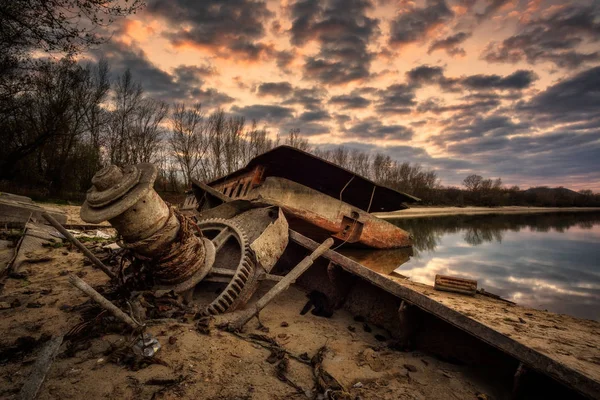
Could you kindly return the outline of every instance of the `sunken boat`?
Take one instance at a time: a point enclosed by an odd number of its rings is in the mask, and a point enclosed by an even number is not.
[[[391,189],[304,151],[288,146],[280,146],[252,159],[244,168],[206,184],[193,180],[193,190],[184,203],[181,210],[188,213],[210,209],[226,199],[256,201],[281,208],[285,215],[291,228],[319,242],[330,236],[342,244],[378,249],[406,248],[412,245],[410,234],[395,225],[374,216],[370,212],[389,212],[408,208],[408,204],[420,201],[416,197]]]

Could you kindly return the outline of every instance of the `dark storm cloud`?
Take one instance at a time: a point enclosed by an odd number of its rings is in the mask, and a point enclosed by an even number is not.
[[[449,56],[466,55],[465,50],[459,46],[462,43],[471,36],[471,32],[459,32],[445,38],[433,41],[428,49],[428,54],[430,54],[437,50],[445,50]]]
[[[300,123],[301,122],[310,122],[327,121],[332,119],[331,115],[326,111],[320,110],[316,110],[318,111],[307,111],[301,114],[299,118]]]
[[[97,59],[103,58],[107,60],[113,73],[113,77],[129,69],[135,79],[140,81],[144,89],[148,94],[157,99],[170,102],[175,101],[188,101],[199,102],[208,107],[215,107],[234,102],[233,98],[213,88],[203,88],[203,78],[215,73],[211,66],[179,66],[175,68],[172,74],[160,69],[150,62],[143,50],[117,41],[112,40],[105,43],[99,48],[92,51],[91,55]]]
[[[214,67],[208,65],[203,66],[180,65],[173,70],[174,74],[177,78],[178,82],[182,84],[202,84],[205,77],[212,76],[216,74]]]
[[[517,33],[501,42],[491,42],[480,56],[489,62],[514,63],[524,60],[532,64],[541,61],[549,61],[562,68],[575,68],[584,63],[600,60],[600,51],[588,52],[579,51],[578,47],[587,41],[593,43],[600,40],[600,3],[596,2],[590,6],[580,5],[572,5],[562,8],[548,16],[535,19],[521,26]]]
[[[344,95],[333,96],[329,99],[329,103],[340,106],[344,109],[362,109],[367,107],[371,104],[371,100],[357,94],[350,94]]]
[[[418,67],[414,68],[406,73],[407,79],[410,83],[416,84],[418,85],[423,84],[427,84],[438,83],[446,79],[444,75],[444,68],[437,66],[422,65]]]
[[[559,132],[539,136],[525,135],[512,138],[500,137],[485,137],[472,139],[468,141],[452,144],[446,149],[452,154],[459,155],[469,154],[469,159],[474,163],[480,165],[482,169],[492,167],[497,174],[506,174],[517,175],[524,179],[555,178],[570,176],[588,177],[592,180],[600,180],[600,158],[596,155],[600,154],[600,133],[581,134],[570,132]]]
[[[410,70],[406,73],[407,81],[411,84],[416,86],[437,84],[446,91],[474,90],[478,91],[501,90],[521,90],[530,87],[533,82],[538,79],[537,75],[532,71],[522,70],[518,70],[511,74],[506,76],[502,76],[494,74],[483,74],[464,76],[457,78],[450,78],[445,76],[443,67],[423,65]]]
[[[234,106],[230,109],[233,113],[241,115],[251,120],[255,120],[273,122],[279,122],[286,119],[292,118],[294,110],[292,108],[273,105],[268,105],[254,104],[256,105],[243,106],[245,107]]]
[[[374,56],[368,51],[367,46],[379,32],[378,25],[378,20],[367,17],[365,12],[374,6],[367,0],[331,0],[324,2],[308,0],[294,2],[290,7],[292,26],[290,30],[292,45],[303,46],[310,40],[316,40],[319,44],[319,51],[316,55],[305,57],[304,74],[306,78],[313,79],[325,84],[336,85],[363,79],[370,77],[370,66]]]
[[[412,107],[416,105],[415,94],[415,87],[405,84],[395,84],[388,87],[377,92],[378,99],[376,103],[376,108],[377,112],[387,114],[405,114],[410,113]]]
[[[461,80],[461,84],[465,89],[480,90],[490,90],[497,89],[501,90],[510,89],[524,89],[528,87],[537,79],[537,75],[533,71],[519,70],[505,77],[497,75],[474,75],[465,77]]]
[[[528,132],[530,125],[526,123],[518,122],[513,121],[509,116],[503,115],[492,115],[487,117],[475,116],[469,120],[456,122],[444,130],[441,137],[437,138],[444,142],[448,142],[461,141],[466,139],[483,137],[494,138],[503,137]]]
[[[275,55],[276,64],[279,69],[285,70],[291,64],[295,57],[295,55],[293,51],[278,51]]]
[[[532,98],[530,102],[524,105],[522,109],[539,116],[550,116],[557,121],[585,121],[597,118],[600,108],[600,67],[593,67],[561,81],[556,84],[549,87]]]
[[[314,87],[312,88],[298,88],[294,89],[290,97],[281,104],[288,105],[302,105],[306,109],[315,109],[323,106],[323,100],[326,94],[325,90],[321,88]]]
[[[368,139],[402,140],[410,140],[415,132],[411,129],[402,125],[383,125],[380,120],[375,118],[371,118],[369,119],[363,120],[356,124],[346,131],[346,136]]]
[[[466,102],[447,105],[441,99],[431,98],[424,101],[420,102],[416,108],[418,112],[423,113],[430,112],[438,114],[443,112],[474,113],[485,113],[499,106],[501,103],[498,98],[476,99],[465,98]]]
[[[510,176],[529,181],[556,179],[572,176],[591,182],[600,182],[600,118],[597,111],[600,107],[600,67],[594,67],[562,80],[536,95],[528,102],[522,101],[512,109],[500,109],[490,116],[475,116],[467,114],[458,114],[441,122],[446,126],[441,135],[431,138],[433,142],[444,147],[453,157],[469,157],[476,171],[493,170],[495,175]]]
[[[249,59],[258,59],[265,53],[270,52],[270,48],[264,44],[259,42],[265,35],[265,24],[274,14],[268,10],[265,1],[243,0],[231,0],[224,2],[215,0],[199,1],[177,0],[150,0],[145,11],[158,18],[163,18],[169,22],[170,30],[165,36],[175,45],[189,43],[202,47],[209,47],[226,57],[232,52]]]
[[[447,22],[453,18],[454,14],[445,1],[446,0],[427,0],[425,8],[413,8],[407,11],[400,12],[395,19],[390,22],[390,44],[405,44],[420,41],[424,39],[430,30],[443,23]]]
[[[288,82],[266,82],[260,84],[257,89],[257,94],[260,96],[264,96],[269,95],[273,96],[282,97],[289,95],[293,90],[293,86]]]

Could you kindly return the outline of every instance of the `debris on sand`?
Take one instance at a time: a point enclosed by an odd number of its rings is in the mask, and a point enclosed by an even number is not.
[[[415,393],[414,397],[443,398],[452,390],[460,397],[474,397],[484,389],[461,374],[462,368],[428,356],[426,350],[444,359],[476,365],[496,357],[502,369],[525,364],[520,358],[547,363],[548,374],[571,390],[595,394],[594,379],[565,367],[561,359],[537,357],[539,351],[512,338],[540,325],[531,322],[543,315],[506,312],[501,322],[510,327],[510,335],[456,311],[433,295],[463,302],[484,300],[491,310],[510,305],[478,291],[476,281],[436,276],[436,288],[448,293],[421,288],[406,279],[393,278],[384,270],[372,270],[341,254],[338,247],[356,244],[385,248],[409,244],[406,234],[377,221],[368,209],[391,207],[392,200],[408,197],[388,191],[359,176],[327,184],[319,177],[296,176],[305,183],[292,182],[279,156],[271,154],[271,170],[260,159],[244,169],[208,185],[195,182],[191,199],[182,210],[164,201],[153,188],[158,171],[151,163],[123,167],[109,166],[96,173],[81,212],[82,219],[94,225],[108,220],[118,235],[96,229],[85,232],[66,229],[61,219],[42,211],[39,216],[51,225],[27,218],[19,243],[0,243],[0,270],[4,279],[0,292],[0,312],[7,326],[19,332],[20,338],[0,345],[0,369],[11,387],[0,390],[0,396],[27,393],[22,398],[35,398],[44,381],[68,381],[60,391],[48,384],[47,390],[58,397],[84,375],[88,381],[80,386],[86,393],[71,393],[71,397],[159,398],[171,395],[199,398],[288,398],[298,395],[313,399],[398,398],[397,393]],[[281,195],[309,196],[303,207],[296,209]],[[332,204],[341,212],[321,220],[318,214]],[[452,370],[451,378],[440,383],[438,371]],[[348,172],[325,168],[328,175],[346,177]],[[15,369],[24,367],[30,380],[14,373]],[[309,231],[315,240],[293,230],[290,226]],[[7,263],[3,250],[14,250]],[[308,169],[322,164],[310,159]],[[322,183],[324,193],[313,194]],[[594,331],[593,323],[580,331]],[[53,376],[52,364],[61,364]],[[277,194],[276,186],[287,190]],[[559,326],[558,319],[547,326]]]

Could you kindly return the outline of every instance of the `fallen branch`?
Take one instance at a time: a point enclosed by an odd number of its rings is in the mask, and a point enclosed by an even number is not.
[[[79,278],[71,274],[69,276],[69,282],[101,306],[111,313],[117,318],[135,330],[143,326],[143,325],[137,323],[128,315],[121,310],[95,290],[85,282]]]
[[[88,249],[69,232],[57,221],[52,216],[47,213],[43,213],[42,216],[56,229],[75,246],[82,251],[85,256],[97,267],[113,280],[117,282],[117,276],[105,265]]]
[[[228,324],[230,329],[235,331],[240,329],[251,319],[256,315],[277,296],[287,289],[292,284],[313,264],[313,262],[332,246],[334,242],[333,238],[328,238],[309,255],[302,260],[263,296],[254,304],[234,315],[232,321]]]

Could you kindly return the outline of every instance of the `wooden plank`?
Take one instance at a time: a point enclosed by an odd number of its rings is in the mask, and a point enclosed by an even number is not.
[[[0,198],[0,224],[9,223],[19,223],[17,222],[25,223],[31,219],[38,221],[44,221],[41,215],[45,212],[50,214],[62,224],[67,223],[67,216],[63,212],[54,209],[41,207],[35,204],[7,199],[4,196]]]
[[[519,360],[529,367],[549,376],[586,396],[593,398],[600,398],[600,366],[597,361],[597,353],[600,348],[600,323],[516,306],[508,306],[503,302],[483,296],[467,297],[458,294],[442,292],[434,292],[430,286],[422,285],[380,274],[332,250],[328,250],[322,255],[349,272],[402,299],[409,302]],[[320,244],[294,231],[290,229],[290,240],[312,251]],[[530,323],[531,331],[525,331],[518,334],[508,328],[520,323],[521,315],[536,320],[536,324]],[[511,323],[502,324],[489,317],[494,309],[501,311]],[[458,311],[465,302],[472,302],[471,316]],[[552,335],[539,326],[554,326],[559,329],[552,329]],[[560,324],[569,324],[572,330],[561,330]],[[478,314],[474,310],[481,310]]]
[[[13,272],[18,272],[23,264],[33,262],[38,262],[48,257],[49,250],[43,246],[49,244],[55,241],[62,241],[59,232],[53,227],[46,225],[36,224],[30,222],[26,224],[24,235],[17,250],[16,256],[10,267]]]
[[[36,398],[38,392],[42,385],[63,341],[63,336],[56,336],[49,340],[41,351],[33,367],[33,369],[28,379],[25,383],[20,392],[18,398],[21,400],[32,400]]]
[[[436,274],[435,278],[434,289],[436,290],[452,292],[460,293],[473,296],[477,293],[477,281],[475,280],[443,275]]]

